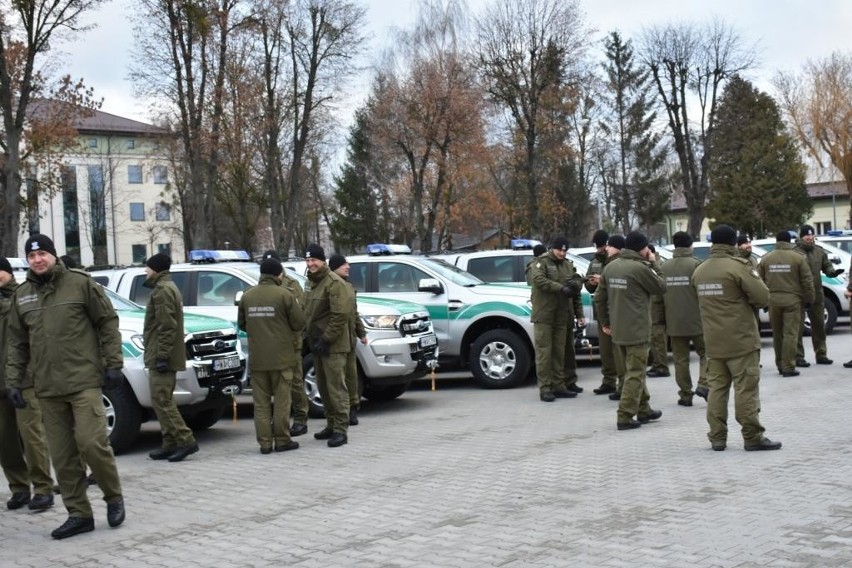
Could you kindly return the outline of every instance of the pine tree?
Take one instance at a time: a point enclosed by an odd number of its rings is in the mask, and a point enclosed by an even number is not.
[[[794,140],[786,131],[776,101],[769,95],[756,89],[750,82],[738,76],[732,76],[719,102],[716,130],[711,138],[712,157],[708,174],[713,196],[707,207],[707,214],[717,222],[730,224],[743,233],[758,237],[773,235],[779,230],[800,225],[810,214],[812,207],[806,188],[806,169]]]
[[[387,231],[382,228],[387,225],[380,218],[380,198],[375,188],[370,171],[372,161],[368,122],[365,110],[361,109],[356,112],[355,122],[351,128],[348,139],[347,160],[340,175],[335,177],[335,186],[334,195],[336,202],[330,228],[335,244],[340,251],[353,252],[372,242],[386,242],[388,238]]]
[[[611,150],[602,171],[608,209],[616,223],[625,233],[636,227],[650,227],[662,219],[667,209],[669,198],[669,178],[665,171],[667,148],[661,144],[661,135],[652,130],[656,117],[650,92],[649,72],[638,69],[630,40],[624,42],[618,32],[612,32],[605,42],[607,61],[604,65],[606,76],[607,102],[611,115],[604,125],[611,141]]]

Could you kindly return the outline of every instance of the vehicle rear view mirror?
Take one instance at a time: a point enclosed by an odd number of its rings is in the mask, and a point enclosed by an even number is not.
[[[443,287],[437,279],[427,278],[419,280],[418,289],[419,292],[429,292],[433,294],[439,294],[443,292]]]

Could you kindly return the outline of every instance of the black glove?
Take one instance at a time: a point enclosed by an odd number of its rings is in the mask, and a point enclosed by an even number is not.
[[[23,409],[27,407],[27,403],[24,399],[20,390],[16,388],[7,388],[7,397],[10,401],[13,406],[17,409]]]
[[[327,356],[330,351],[330,346],[327,340],[323,337],[319,337],[319,338],[315,340],[311,348],[313,353],[318,356]]]
[[[168,373],[169,369],[168,361],[164,359],[157,359],[155,366],[155,370],[160,373]]]
[[[573,297],[576,296],[576,292],[574,288],[568,285],[566,285],[561,288],[561,293],[569,297]]]
[[[574,297],[578,295],[581,291],[582,285],[582,280],[577,277],[573,277],[565,281],[565,286],[562,287],[561,292],[565,295],[570,297]]]
[[[804,309],[806,310],[810,310],[811,306],[811,303],[805,303],[804,305]]]
[[[846,270],[841,268],[841,269],[836,270],[832,275],[832,277],[836,277],[842,274],[842,273]]]
[[[114,389],[120,386],[124,378],[121,369],[111,368],[113,369],[105,369],[103,377],[103,385],[106,390]]]

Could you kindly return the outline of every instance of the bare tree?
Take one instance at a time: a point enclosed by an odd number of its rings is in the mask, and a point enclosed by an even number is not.
[[[516,131],[521,137],[523,147],[528,230],[538,229],[540,222],[538,201],[539,177],[540,131],[545,112],[549,104],[563,105],[565,101],[556,92],[575,82],[574,65],[582,59],[589,37],[577,0],[493,0],[478,22],[476,38],[479,67],[484,79],[487,92],[493,102],[508,111]]]
[[[705,209],[711,190],[708,183],[708,167],[711,156],[708,141],[715,127],[717,102],[723,84],[729,77],[750,67],[754,61],[754,49],[746,48],[734,29],[720,20],[714,20],[709,24],[700,27],[693,24],[672,24],[651,27],[643,32],[640,42],[641,59],[648,67],[657,90],[658,99],[666,114],[668,125],[680,166],[681,182],[688,210],[688,233],[698,238],[705,215]]]
[[[850,213],[849,226],[852,227],[852,53],[835,52],[825,59],[807,62],[800,73],[780,73],[776,75],[774,83],[779,95],[781,107],[794,132],[809,155],[823,168],[830,164],[843,177],[850,200]]]
[[[102,4],[105,0],[29,0],[31,1],[4,2],[0,8],[0,108],[2,112],[3,128],[0,132],[0,148],[3,152],[0,164],[0,184],[3,188],[0,203],[0,254],[13,255],[16,249],[21,217],[23,169],[27,150],[23,149],[30,112],[29,108],[35,97],[44,96],[45,78],[39,73],[38,66],[57,42],[90,28],[80,25],[80,16]],[[79,81],[69,94],[75,92],[91,99],[91,92],[84,89]],[[58,141],[41,139],[42,144],[48,148]],[[64,78],[66,88],[75,86],[69,78]],[[90,109],[98,105],[90,102]],[[80,102],[71,97],[70,102]]]

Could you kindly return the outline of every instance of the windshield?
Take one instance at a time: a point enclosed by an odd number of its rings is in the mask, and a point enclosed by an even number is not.
[[[475,276],[448,263],[442,259],[432,258],[421,258],[419,262],[436,272],[443,277],[458,285],[465,286],[473,286],[485,283]]]
[[[144,309],[139,305],[118,295],[114,292],[106,288],[102,288],[116,310],[140,310]]]

